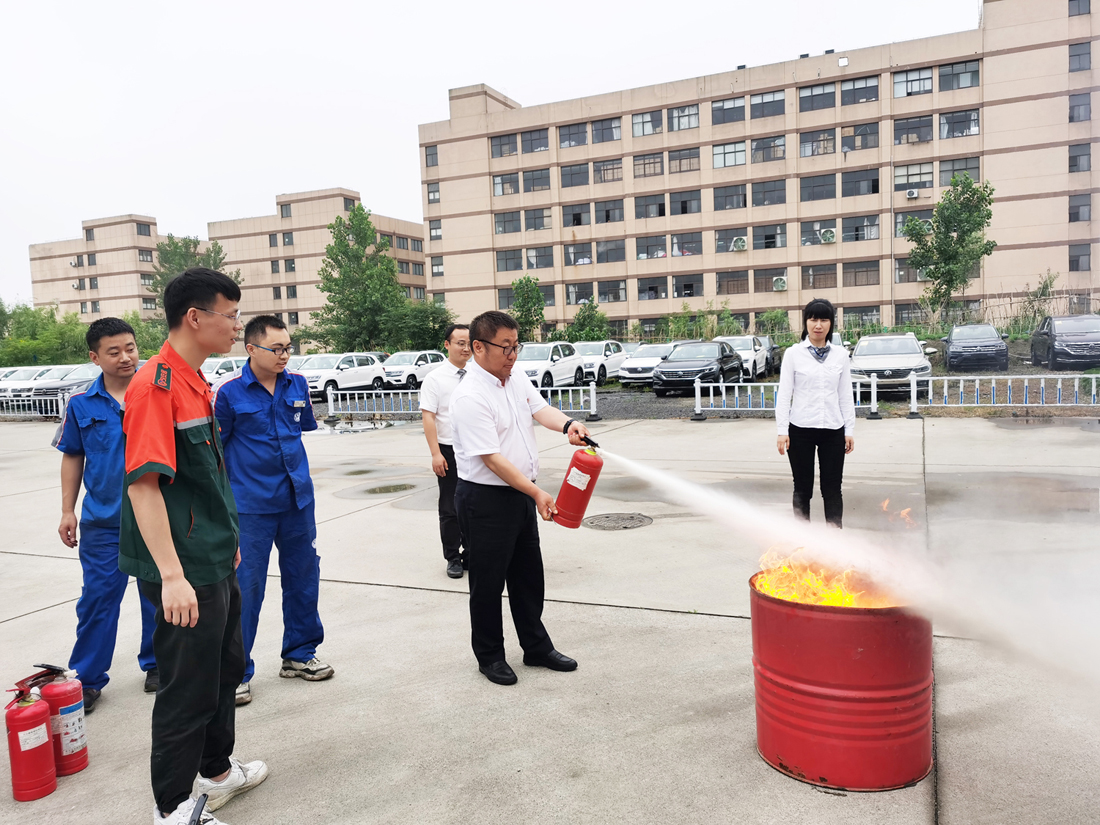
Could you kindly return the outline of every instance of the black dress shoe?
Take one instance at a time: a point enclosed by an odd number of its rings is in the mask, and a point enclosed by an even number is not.
[[[461,561],[457,560],[450,560],[447,567],[447,573],[448,577],[455,579],[463,578],[463,567]]]
[[[156,668],[146,672],[146,675],[144,685],[144,692],[149,693],[156,693],[159,689],[159,670]]]
[[[552,650],[548,653],[544,654],[524,654],[523,659],[524,665],[545,667],[552,670],[566,672],[576,670],[579,664],[573,659],[562,654],[556,650]]]
[[[101,690],[96,689],[84,688],[82,692],[83,697],[84,711],[85,715],[92,713],[101,694]]]
[[[480,672],[490,681],[496,684],[505,685],[513,685],[517,683],[518,679],[515,673],[505,660],[501,660],[488,665],[479,666]]]

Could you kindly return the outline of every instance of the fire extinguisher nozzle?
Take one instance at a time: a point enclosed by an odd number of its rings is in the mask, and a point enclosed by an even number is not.
[[[593,448],[599,448],[599,445],[593,440],[586,436],[581,438],[587,445]]]

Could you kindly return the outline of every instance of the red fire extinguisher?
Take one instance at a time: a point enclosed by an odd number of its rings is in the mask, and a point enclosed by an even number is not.
[[[558,509],[553,521],[568,528],[579,528],[603,465],[603,461],[594,448],[599,446],[590,439],[585,438],[590,448],[578,450],[574,453],[555,504]]]
[[[87,767],[89,759],[85,725],[82,683],[76,677],[75,671],[48,665],[35,665],[47,669],[31,679],[38,681],[42,697],[49,704],[51,716],[51,727],[57,776],[73,775]]]
[[[38,687],[27,689],[17,689],[17,697],[6,706],[6,722],[11,770],[13,795],[16,801],[32,801],[51,794],[57,787],[57,777],[50,731],[50,707],[41,697]]]

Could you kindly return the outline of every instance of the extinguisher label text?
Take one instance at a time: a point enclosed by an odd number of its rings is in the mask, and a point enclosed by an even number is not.
[[[20,731],[18,735],[21,751],[28,751],[41,746],[49,741],[49,733],[44,723],[36,727],[25,731]]]
[[[591,479],[591,476],[582,472],[574,466],[569,472],[566,481],[570,485],[582,491],[585,491]]]
[[[87,746],[85,726],[83,701],[61,708],[58,714],[51,717],[51,725],[54,734],[60,738],[63,755],[67,756],[79,752]]]

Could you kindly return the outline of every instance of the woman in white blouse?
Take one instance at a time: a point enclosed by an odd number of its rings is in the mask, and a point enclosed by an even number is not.
[[[829,345],[835,325],[836,310],[828,300],[814,299],[804,308],[801,343],[790,347],[783,356],[776,408],[778,454],[788,456],[793,476],[793,507],[795,515],[808,520],[813,489],[815,449],[820,467],[821,489],[827,523],[840,529],[843,520],[842,481],[845,455],[855,450],[853,436],[855,415],[849,356],[844,349]]]

